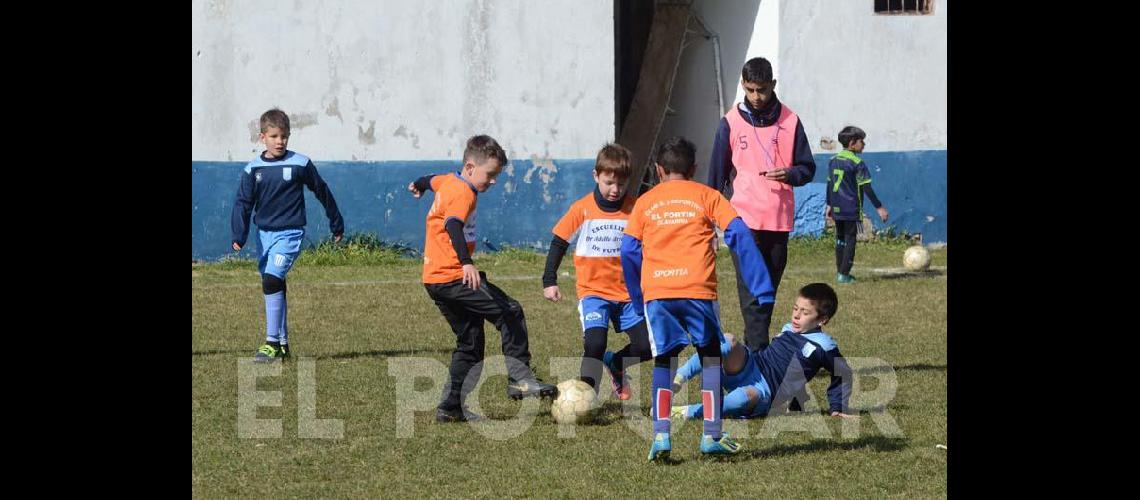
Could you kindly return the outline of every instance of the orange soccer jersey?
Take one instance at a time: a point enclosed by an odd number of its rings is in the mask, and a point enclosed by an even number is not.
[[[738,214],[727,199],[718,192],[700,183],[686,180],[674,180],[661,183],[641,196],[634,206],[624,233],[641,240],[643,257],[641,273],[641,285],[644,301],[670,298],[717,299],[717,282],[715,270],[716,242],[715,226],[725,230]]]
[[[615,212],[605,212],[597,204],[592,192],[574,202],[552,230],[555,235],[569,242],[577,233],[577,242],[574,248],[574,259],[577,283],[576,290],[579,300],[589,295],[624,303],[630,300],[622,272],[620,257],[621,238],[634,203],[634,197],[628,196],[619,210]]]
[[[424,250],[424,263],[422,279],[425,284],[435,284],[446,283],[462,279],[463,275],[462,266],[445,228],[448,219],[455,218],[464,223],[464,237],[469,253],[473,253],[475,245],[477,191],[469,183],[460,177],[457,172],[432,176],[430,185],[435,193],[434,201],[426,217],[426,232]]]

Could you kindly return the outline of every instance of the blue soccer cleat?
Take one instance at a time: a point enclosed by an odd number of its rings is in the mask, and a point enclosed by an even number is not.
[[[656,433],[655,437],[648,455],[648,462],[662,461],[668,459],[671,452],[671,438],[669,433]]]
[[[714,440],[710,435],[703,435],[700,447],[701,453],[707,455],[730,455],[739,453],[743,449],[741,445],[724,433],[720,440]]]

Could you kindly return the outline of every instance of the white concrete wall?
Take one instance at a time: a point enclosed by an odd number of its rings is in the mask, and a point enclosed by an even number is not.
[[[814,154],[832,154],[839,151],[836,136],[841,128],[852,123],[868,132],[867,151],[946,149],[946,64],[946,0],[936,0],[933,16],[887,16],[873,14],[873,2],[846,0],[694,0],[693,9],[721,39],[721,75],[726,109],[743,100],[739,69],[751,57],[765,57],[772,63],[779,97],[796,111],[803,121]],[[698,179],[704,179],[716,127],[722,113],[717,111],[713,47],[693,32],[688,38],[693,42],[684,49],[673,90],[672,107],[675,112],[668,115],[662,129],[662,138],[683,134],[698,147]]]
[[[740,70],[749,51],[756,50],[766,53],[767,43],[774,49],[777,38],[775,33],[776,17],[762,14],[778,3],[773,0],[695,0],[691,8],[719,38],[721,54],[721,79],[724,110],[719,107],[716,87],[717,83],[713,42],[703,37],[697,24],[693,24],[694,32],[688,34],[674,83],[671,105],[673,112],[668,113],[662,127],[660,141],[675,135],[683,136],[696,144],[698,169],[694,179],[704,181],[712,145],[719,120],[738,98],[733,100],[740,87]],[[761,29],[761,25],[771,25],[771,29]],[[757,36],[758,30],[766,35]]]
[[[837,144],[830,150],[821,147],[822,138],[837,142],[836,135],[844,125],[855,125],[867,132],[867,151],[947,149],[947,0],[935,0],[933,15],[875,15],[872,1],[828,0],[780,0],[780,68],[776,93],[801,116],[814,153],[834,153],[841,149]]]
[[[754,28],[747,52],[739,61],[735,61],[734,69],[731,73],[734,81],[735,98],[733,102],[742,102],[744,98],[744,92],[741,83],[741,69],[746,61],[755,57],[764,57],[771,63],[775,80],[780,80],[780,61],[779,42],[780,28],[782,20],[780,10],[781,0],[762,0],[754,24]]]
[[[394,0],[347,0],[339,2],[294,2],[199,0],[193,1],[192,49],[192,161],[245,161],[257,151],[257,118],[266,110],[276,105],[291,115],[293,131],[290,147],[320,160],[429,160],[458,158],[468,136],[484,132],[500,140],[512,158],[593,158],[601,144],[614,139],[614,75],[613,0],[434,0],[425,2]]]

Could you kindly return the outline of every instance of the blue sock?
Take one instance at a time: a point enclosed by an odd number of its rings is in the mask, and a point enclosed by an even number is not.
[[[722,430],[722,400],[721,373],[720,358],[702,358],[702,379],[701,386],[704,423],[704,434],[710,436],[717,441],[721,438]]]
[[[266,342],[279,342],[280,329],[282,321],[282,313],[284,306],[284,292],[278,292],[273,294],[264,295],[265,299],[266,315]]]
[[[654,406],[650,413],[653,420],[654,433],[670,433],[670,416],[672,393],[672,377],[671,370],[667,367],[655,366],[653,373],[653,396]]]
[[[282,293],[280,315],[279,338],[280,344],[284,345],[288,344],[287,314],[287,297],[283,291]]]
[[[686,414],[686,419],[694,419],[699,417],[703,415],[703,406],[701,403],[697,403],[688,406]]]
[[[730,417],[744,417],[749,403],[749,398],[744,388],[737,388],[724,397],[723,402],[723,415]]]

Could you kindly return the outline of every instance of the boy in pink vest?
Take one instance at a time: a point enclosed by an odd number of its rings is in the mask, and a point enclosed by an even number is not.
[[[792,186],[801,186],[813,180],[816,168],[804,128],[797,115],[773,94],[776,84],[770,62],[759,57],[747,60],[742,69],[742,84],[747,98],[729,110],[719,123],[709,164],[707,185],[725,194],[750,230],[767,266],[773,288],[778,288],[787,260],[788,237],[793,228],[795,210]],[[745,326],[745,344],[755,352],[768,346],[768,334],[774,303],[761,304],[748,290],[740,273],[740,264],[733,254],[737,275],[738,292]]]

